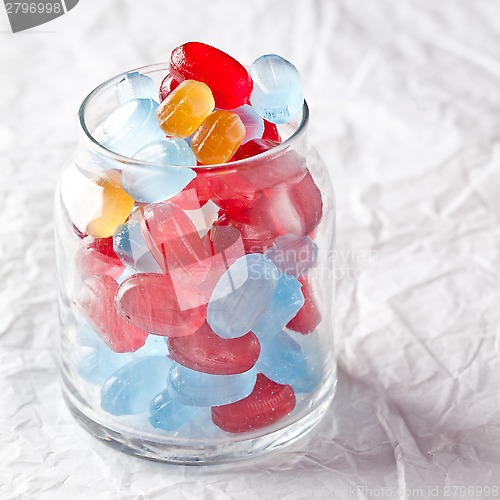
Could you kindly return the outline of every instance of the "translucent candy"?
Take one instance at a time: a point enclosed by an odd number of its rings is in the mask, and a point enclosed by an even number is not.
[[[292,386],[295,393],[306,392],[313,389],[316,382],[314,377],[310,376],[307,361],[304,353],[301,347],[291,336],[284,332],[283,331],[262,343],[261,354],[256,366],[257,370],[262,373],[271,380],[281,384],[288,384]]]
[[[295,408],[296,400],[293,388],[289,385],[281,385],[269,379],[264,375],[259,372],[255,387],[249,396],[232,404],[225,405],[212,408],[212,419],[215,425],[227,432],[234,433],[239,433],[251,431],[265,427],[281,419],[287,415]]]
[[[164,390],[153,399],[150,406],[150,416],[149,421],[153,427],[169,431],[174,431],[181,427],[200,412],[201,408],[193,406],[183,405],[177,399],[170,396],[168,390]]]
[[[106,238],[113,235],[118,226],[126,220],[130,213],[134,205],[134,201],[122,187],[120,173],[113,170],[109,170],[92,179],[93,183],[99,187],[101,196],[99,205],[99,215],[89,222],[86,228],[85,233],[95,238]]]
[[[132,325],[157,335],[168,336],[178,336],[191,335],[201,327],[206,317],[206,306],[198,306],[199,302],[196,292],[188,288],[182,289],[180,284],[175,288],[169,275],[155,274],[136,274],[127,279],[121,284],[116,293],[116,308],[122,318]]]
[[[249,141],[242,144],[235,153],[231,159],[231,161],[235,161],[253,157],[270,150],[280,144],[273,141],[262,139],[254,139]]]
[[[163,138],[164,134],[159,127],[156,117],[156,113],[158,109],[158,103],[150,99],[134,99],[124,104],[117,109],[100,125],[95,133],[98,137],[100,141],[107,149],[124,156],[131,157],[144,146],[156,140]]]
[[[196,159],[185,141],[177,139],[163,139],[150,144],[135,154],[133,158],[158,165],[138,165],[130,164],[125,167],[122,174],[122,185],[126,192],[135,200],[142,203],[155,203],[166,200],[180,193],[196,176],[195,172],[190,168],[171,166],[175,165],[196,165]]]
[[[254,366],[259,356],[260,346],[256,336],[251,332],[241,337],[234,339],[223,339],[215,334],[207,323],[205,323],[197,332],[190,336],[168,339],[168,345],[170,357],[182,365],[196,371],[220,375],[228,375],[246,372]]]
[[[176,399],[182,404],[190,406],[194,406],[207,407],[228,404],[242,399],[248,396],[252,391],[255,385],[256,379],[256,373],[255,368],[241,374],[227,375],[216,375],[204,373],[192,370],[176,363],[171,370],[168,379],[167,388],[171,397]]]
[[[170,136],[180,138],[185,138],[191,135],[201,124],[209,114],[213,111],[215,104],[210,88],[202,82],[191,80],[185,80],[166,97],[161,104],[157,111],[157,115],[160,126],[164,133]]]
[[[133,352],[143,346],[148,335],[147,331],[135,327],[124,321],[116,311],[114,301],[118,286],[117,282],[107,274],[100,276],[92,276],[85,281],[79,291],[75,300],[75,304],[90,324],[104,339],[113,351],[118,352]]]
[[[116,90],[119,101],[121,105],[126,103],[134,99],[144,99],[148,98],[157,101],[157,94],[153,80],[149,77],[141,74],[137,72],[133,72],[126,75],[116,86]]]
[[[278,272],[274,264],[262,254],[252,254],[240,258],[234,262],[219,280],[213,292],[208,305],[207,322],[216,334],[224,338],[235,338],[247,334],[259,322],[271,301],[278,282]]]
[[[252,79],[243,65],[227,54],[220,50],[206,44],[198,42],[188,42],[174,49],[171,54],[170,63],[170,72],[179,81],[191,79],[206,83],[212,91],[217,107],[224,109],[233,109],[248,103],[253,86]]]
[[[271,123],[280,124],[287,123],[301,111],[304,100],[302,80],[298,71],[290,62],[275,54],[259,57],[253,64],[250,71],[251,76],[254,82],[254,88],[250,99],[252,106],[258,114]]]
[[[241,144],[246,134],[245,127],[238,115],[232,112],[221,110],[216,110],[207,117],[196,131],[193,136],[190,143],[192,149],[196,157],[199,162],[206,165],[224,163],[230,159]]]
[[[264,132],[264,121],[251,106],[246,104],[242,106],[231,110],[231,111],[239,116],[245,128],[245,135],[242,144],[244,144],[253,139],[261,138]]]
[[[184,210],[196,210],[204,206],[212,196],[211,184],[211,180],[209,176],[205,175],[201,172],[198,172],[195,178],[178,194],[170,199],[169,198],[169,203],[174,205]]]
[[[253,328],[253,332],[258,336],[259,340],[267,339],[279,333],[286,325],[297,313],[304,304],[304,297],[301,291],[302,284],[294,277],[281,273],[280,274],[276,289],[267,309],[259,321]]]
[[[314,298],[312,288],[307,278],[303,277],[298,280],[303,284],[302,291],[304,296],[305,302],[303,306],[292,320],[288,323],[287,327],[292,330],[304,334],[312,333],[314,330],[320,323],[322,318]]]
[[[275,124],[270,122],[266,120],[264,120],[264,131],[262,137],[263,140],[270,140],[279,143],[283,142],[282,141],[281,137]]]
[[[81,275],[84,279],[93,275],[98,275],[107,274],[116,279],[124,272],[124,265],[113,249],[113,240],[110,236],[109,238],[99,238],[89,242],[85,239],[85,244],[78,250],[75,258]]]
[[[138,218],[132,218],[124,224],[119,226],[113,237],[113,247],[116,254],[125,265],[129,266],[137,272],[148,273],[162,273],[161,268],[152,255],[144,239],[141,228],[141,220]]]
[[[166,98],[174,89],[178,87],[180,82],[176,80],[175,79],[171,74],[167,74],[167,75],[162,82],[160,86],[160,93],[159,91],[160,102],[163,102]]]
[[[279,237],[275,240],[273,246],[265,252],[265,255],[284,273],[298,277],[305,276],[310,269],[316,266],[318,250],[317,246],[309,236],[300,237],[292,234],[288,234]]]
[[[130,415],[148,412],[150,407],[151,400],[165,387],[166,378],[172,365],[172,361],[165,356],[152,356],[133,361],[118,370],[103,384],[101,392],[101,407],[107,412],[114,415]]]

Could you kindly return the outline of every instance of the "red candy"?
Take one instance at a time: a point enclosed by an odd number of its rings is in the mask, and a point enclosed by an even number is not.
[[[237,211],[249,208],[255,203],[259,195],[256,190],[243,176],[236,172],[232,172],[224,175],[214,176],[211,181],[212,189],[212,201],[221,208],[228,211],[235,210]]]
[[[184,210],[195,210],[204,206],[210,198],[212,194],[210,177],[199,172],[197,175],[180,193],[169,199],[169,203],[178,207]]]
[[[160,86],[160,94],[159,92],[160,102],[161,102],[176,88],[177,88],[180,82],[174,79],[174,78],[171,74],[167,74],[167,75],[162,82]]]
[[[247,142],[241,146],[240,146],[231,159],[231,162],[244,159],[255,156],[276,147],[279,143],[271,140],[265,139],[255,139]]]
[[[246,69],[236,60],[222,51],[206,44],[198,42],[188,42],[174,49],[171,54],[170,65],[170,72],[176,80],[181,81],[188,79],[200,81],[209,86],[215,99],[216,107],[223,109],[234,109],[249,102],[253,86],[252,80]]]
[[[274,141],[279,143],[283,142],[280,136],[276,125],[266,120],[264,120],[264,131],[261,139]]]
[[[76,259],[78,263],[78,268],[83,278],[98,275],[108,275],[116,279],[123,273],[125,266],[113,250],[113,237],[96,239],[78,250]]]
[[[211,374],[224,375],[236,374],[246,372],[254,366],[260,353],[260,345],[256,336],[251,332],[241,337],[233,339],[224,339],[216,335],[205,321],[201,328],[195,333],[186,337],[170,338],[168,342],[169,353],[170,357],[182,365],[197,371]]]
[[[116,295],[116,307],[120,315],[129,323],[137,327],[157,335],[166,336],[178,336],[191,335],[201,327],[206,317],[206,306],[198,306],[199,302],[196,291],[188,287],[182,288],[180,284],[174,285],[169,275],[144,273],[131,276],[120,285]]]
[[[259,429],[279,420],[287,415],[295,408],[296,400],[294,392],[292,387],[288,385],[282,385],[272,381],[260,373],[257,376],[257,381],[253,391],[248,397],[234,403],[212,408],[212,419],[215,425],[227,432],[234,433],[241,433]]]
[[[302,286],[301,290],[304,296],[305,301],[304,304],[293,319],[288,323],[287,328],[300,333],[305,334],[311,333],[319,324],[322,318],[314,298],[312,288],[306,276],[301,278],[298,278]]]
[[[111,277],[107,275],[100,276],[92,276],[85,281],[76,298],[75,303],[87,320],[104,339],[112,350],[119,353],[128,352],[133,352],[143,346],[148,335],[148,332],[131,325],[124,321],[119,315],[116,310],[114,301],[118,286],[117,282]]]

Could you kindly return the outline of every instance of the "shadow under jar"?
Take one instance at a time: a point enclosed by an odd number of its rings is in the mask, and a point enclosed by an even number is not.
[[[61,326],[61,369],[64,398],[77,421],[94,436],[123,451],[155,460],[187,464],[223,463],[250,457],[290,444],[313,427],[328,408],[335,392],[336,370],[333,346],[334,248],[335,222],[333,189],[325,165],[307,141],[308,111],[306,103],[299,118],[278,127],[283,143],[254,157],[219,165],[191,167],[194,177],[181,193],[158,203],[139,203],[126,194],[120,183],[127,168],[153,169],[160,167],[112,153],[99,142],[99,124],[120,105],[114,87],[125,77],[124,73],[102,84],[87,97],[80,108],[80,144],[73,162],[62,171],[55,199],[55,222]],[[164,64],[139,69],[159,86],[169,68]]]

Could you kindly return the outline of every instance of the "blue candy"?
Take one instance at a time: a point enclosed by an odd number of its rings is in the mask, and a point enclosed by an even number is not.
[[[222,276],[215,287],[209,302],[207,312],[207,322],[215,333],[224,338],[234,338],[242,336],[249,332],[258,323],[268,307],[276,288],[278,282],[279,272],[275,266],[268,258],[261,254],[249,254],[237,259]]]
[[[233,403],[248,396],[252,391],[255,385],[256,379],[256,372],[255,368],[241,374],[227,375],[216,375],[199,372],[180,365],[176,363],[172,368],[169,374],[167,385],[170,396],[177,399],[179,403],[190,406],[198,406],[202,407],[217,406]]]
[[[118,370],[103,384],[101,392],[101,406],[105,411],[114,415],[127,415],[148,412],[151,400],[165,387],[165,380],[173,362],[167,356],[148,356],[129,363]]]
[[[133,72],[125,76],[116,86],[116,90],[119,102],[123,104],[134,99],[143,98],[149,98],[155,101],[158,101],[158,92],[153,81],[150,77],[143,75],[137,72]]]
[[[176,398],[172,398],[166,389],[153,399],[150,406],[150,416],[149,421],[153,427],[168,431],[172,431],[176,430],[202,411],[200,407],[183,405]]]
[[[137,218],[132,218],[124,224],[119,226],[113,237],[113,249],[122,262],[136,271],[146,273],[161,273],[162,271],[157,262],[152,255],[142,234],[140,220]]]
[[[121,155],[131,157],[146,145],[154,141],[164,138],[164,134],[159,127],[156,114],[159,105],[151,99],[134,99],[121,106],[112,113],[97,129],[93,134],[106,148]]]
[[[258,323],[253,327],[252,331],[258,336],[259,340],[270,338],[282,330],[285,326],[297,313],[304,304],[304,297],[301,290],[302,285],[295,277],[280,273],[278,283],[270,304]]]
[[[235,113],[239,116],[245,127],[246,133],[242,144],[254,139],[261,138],[264,132],[264,121],[251,106],[246,104],[231,111]]]
[[[309,270],[317,265],[317,256],[318,250],[317,246],[309,236],[300,237],[293,234],[286,234],[275,239],[274,243],[264,254],[284,273],[298,277],[305,276]]]
[[[287,123],[297,115],[301,110],[304,102],[303,87],[300,75],[296,68],[289,62],[277,55],[271,54],[262,56],[253,63],[250,73],[254,83],[254,88],[250,100],[252,106],[259,115],[270,122],[277,124]]]
[[[147,145],[140,150],[134,155],[134,159],[159,165],[172,166],[196,166],[197,162],[196,158],[188,143],[184,139],[168,138],[163,138]],[[190,169],[181,169],[188,171]]]

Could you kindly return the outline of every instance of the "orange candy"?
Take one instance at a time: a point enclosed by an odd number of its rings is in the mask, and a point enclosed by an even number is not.
[[[179,138],[185,138],[193,133],[213,110],[215,106],[215,102],[210,88],[204,83],[192,80],[185,80],[166,97],[157,110],[157,115],[160,127],[168,136]]]
[[[125,222],[133,207],[134,201],[122,187],[119,172],[113,170],[109,170],[92,179],[93,182],[102,188],[102,197],[100,201],[100,215],[87,224],[86,233],[95,238],[106,238],[113,235],[118,226]]]
[[[207,117],[196,131],[191,140],[191,147],[196,157],[199,162],[206,165],[224,163],[230,159],[241,144],[245,136],[245,127],[238,115],[232,112],[223,110],[216,110]]]

